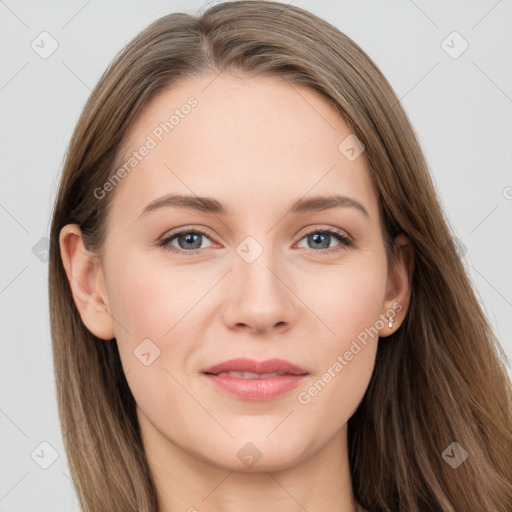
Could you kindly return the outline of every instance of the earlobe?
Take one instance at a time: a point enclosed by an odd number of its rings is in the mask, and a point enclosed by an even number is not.
[[[59,241],[62,260],[76,307],[84,324],[90,332],[99,338],[107,340],[114,338],[113,321],[109,309],[108,295],[106,290],[103,271],[100,260],[84,247],[80,226],[76,224],[68,224],[61,229]]]
[[[414,249],[413,245],[405,234],[401,233],[395,237],[394,244],[394,251],[395,257],[390,267],[383,313],[384,321],[384,326],[379,332],[379,337],[387,337],[398,329],[406,315],[409,305],[410,300],[414,267]]]

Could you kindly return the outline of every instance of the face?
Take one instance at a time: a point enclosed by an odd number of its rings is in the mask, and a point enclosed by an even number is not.
[[[335,436],[341,435],[367,389],[374,366],[379,331],[386,334],[394,287],[390,280],[380,225],[378,198],[362,154],[357,158],[346,148],[352,131],[327,101],[315,91],[267,77],[244,78],[222,75],[189,79],[155,97],[136,120],[130,132],[121,165],[137,152],[119,183],[95,192],[99,197],[114,194],[101,266],[105,298],[126,376],[138,407],[138,415],[145,442],[158,444],[163,450],[177,450],[230,470],[251,471],[247,456],[259,457],[257,471],[290,468],[322,449]],[[256,381],[251,374],[205,375],[204,369],[240,357],[260,362],[277,357],[299,367],[301,375],[276,375]],[[350,199],[326,204],[311,199],[338,195]],[[188,196],[189,202],[161,200],[170,196]],[[271,373],[272,367],[260,366],[259,373]]]

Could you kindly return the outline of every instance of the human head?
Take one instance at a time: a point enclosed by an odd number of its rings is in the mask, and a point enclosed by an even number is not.
[[[59,400],[66,430],[77,424],[77,431],[69,432],[68,451],[87,448],[86,442],[94,442],[100,453],[110,450],[125,469],[131,468],[133,488],[150,488],[150,479],[140,471],[134,474],[133,467],[145,468],[133,396],[127,383],[116,346],[93,334],[84,324],[74,304],[62,263],[58,240],[63,225],[74,223],[80,226],[85,247],[107,261],[108,227],[117,193],[122,194],[123,183],[104,197],[92,193],[102,188],[122,162],[129,132],[166,90],[177,92],[182,84],[220,73],[233,74],[247,81],[273,77],[283,79],[299,92],[305,87],[323,96],[365,148],[355,166],[364,164],[374,188],[387,270],[392,266],[396,236],[404,232],[416,250],[416,265],[410,309],[401,311],[400,326],[379,346],[371,380],[358,410],[349,421],[355,482],[361,495],[365,444],[374,448],[382,438],[382,431],[367,423],[388,402],[399,411],[397,374],[405,374],[415,368],[435,338],[435,329],[447,329],[450,321],[448,313],[436,323],[434,303],[449,305],[453,296],[463,297],[468,283],[456,281],[463,272],[440,208],[420,149],[411,127],[396,97],[382,74],[355,43],[326,23],[299,9],[268,2],[237,2],[213,7],[199,20],[183,15],[170,15],[159,20],[136,38],[119,56],[100,81],[85,109],[72,141],[56,206],[52,228],[51,293],[55,292],[52,314],[57,374],[69,384],[59,383]],[[86,483],[87,469],[74,462],[73,470],[85,489],[99,486],[99,482]],[[70,448],[75,435],[84,437],[83,446]],[[74,344],[68,343],[70,331],[75,334]],[[141,179],[141,175],[132,174],[125,180]],[[143,506],[151,506],[148,497]]]

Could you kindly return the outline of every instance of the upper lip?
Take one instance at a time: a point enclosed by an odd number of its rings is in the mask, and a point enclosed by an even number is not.
[[[242,371],[254,373],[263,374],[278,372],[297,375],[304,375],[308,373],[302,368],[288,361],[282,359],[274,358],[262,361],[257,361],[252,359],[242,358],[237,358],[235,359],[231,359],[207,368],[202,369],[202,373],[218,374],[222,372],[237,371]]]

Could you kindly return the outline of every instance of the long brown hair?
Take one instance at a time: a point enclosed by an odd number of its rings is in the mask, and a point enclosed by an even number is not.
[[[319,91],[337,110],[366,148],[364,157],[378,192],[389,264],[391,242],[396,233],[405,232],[416,252],[410,306],[402,326],[378,346],[374,373],[362,402],[348,423],[349,458],[355,498],[371,512],[449,512],[475,511],[510,512],[512,508],[512,440],[511,383],[505,367],[506,357],[479,304],[441,208],[422,151],[406,114],[386,78],[356,43],[327,22],[300,8],[263,0],[220,3],[197,16],[174,12],[155,21],[124,48],[104,73],[84,108],[69,145],[52,219],[49,282],[50,315],[59,410],[71,473],[83,511],[158,511],[158,502],[154,483],[144,452],[136,415],[136,405],[124,375],[115,341],[98,340],[83,324],[73,300],[59,248],[59,232],[64,225],[77,222],[83,233],[85,246],[100,255],[112,193],[99,201],[92,192],[103,185],[115,171],[116,158],[135,117],[159,91],[185,78],[209,73],[234,72],[243,76],[272,75]],[[446,461],[458,447],[457,442],[469,457],[455,469]]]

